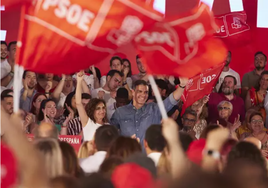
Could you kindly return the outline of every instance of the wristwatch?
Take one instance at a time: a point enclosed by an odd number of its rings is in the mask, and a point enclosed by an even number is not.
[[[123,82],[122,86],[123,84],[123,86],[127,84],[126,80],[125,82]]]
[[[209,150],[205,149],[204,149],[202,153],[204,154],[202,155],[206,155],[210,156],[215,159],[220,159],[220,155],[221,156],[219,151],[211,150],[207,149]]]

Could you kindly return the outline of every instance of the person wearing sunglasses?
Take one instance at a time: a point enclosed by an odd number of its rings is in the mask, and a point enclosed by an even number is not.
[[[188,134],[195,140],[197,139],[196,137],[196,133],[193,129],[197,121],[197,115],[196,111],[195,111],[191,109],[187,109],[183,115],[182,122],[183,125],[182,132],[186,132]]]
[[[233,106],[232,103],[231,103],[227,101],[223,101],[219,103],[217,109],[218,107],[219,117],[220,119],[226,121],[224,122],[228,122],[233,110]]]

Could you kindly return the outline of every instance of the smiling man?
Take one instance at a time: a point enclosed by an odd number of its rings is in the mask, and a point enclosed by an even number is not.
[[[150,103],[146,104],[147,98],[148,100],[148,95],[149,87],[146,81],[142,80],[139,80],[134,83],[133,90],[133,101],[129,104],[125,106],[118,108],[114,113],[110,121],[111,125],[115,125],[120,131],[121,135],[126,136],[131,136],[135,135],[136,138],[140,140],[142,144],[145,137],[145,133],[148,127],[149,127],[153,124],[161,124],[162,117],[159,109],[157,103]],[[180,86],[163,101],[167,112],[168,111],[171,110],[178,102],[181,96],[188,81],[188,79],[180,79]],[[143,151],[145,151],[143,145]]]

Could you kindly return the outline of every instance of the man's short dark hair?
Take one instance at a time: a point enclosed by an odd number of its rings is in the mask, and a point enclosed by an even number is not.
[[[123,62],[121,58],[117,56],[113,56],[110,60],[110,67],[112,67],[112,62],[115,60],[119,60],[122,66]]]
[[[25,70],[22,77],[24,80],[26,77],[27,72],[32,72],[34,71],[26,70]],[[35,71],[34,73],[36,74]]]
[[[254,57],[255,57],[260,54],[264,56],[265,57],[265,61],[267,61],[267,56],[261,51],[259,51],[255,53]]]
[[[133,86],[134,91],[135,90],[137,86],[141,85],[148,86],[148,83],[146,81],[142,80],[139,80],[135,81],[135,82]]]
[[[82,99],[91,99],[92,97],[90,94],[86,93],[82,93]]]
[[[224,79],[228,77],[231,78],[233,78],[234,82],[234,85],[237,85],[237,81],[235,77],[231,75],[228,75],[224,77]]]
[[[188,109],[184,112],[183,117],[184,118],[185,118],[187,114],[193,115],[197,120],[197,114],[194,110],[190,109]]]
[[[231,54],[229,55],[232,56],[232,54],[230,50],[227,52]]]
[[[17,45],[17,41],[13,41],[9,43],[8,46],[8,50],[9,52],[12,45]]]
[[[9,89],[5,89],[7,90],[3,90],[1,94],[1,100],[2,102],[5,98],[14,97],[8,93],[13,92],[13,90]]]
[[[161,89],[166,90],[168,93],[168,83],[165,81],[161,79],[156,79],[155,81],[157,86]]]
[[[184,132],[179,132],[179,140],[184,151],[185,152],[187,151],[190,145],[193,141],[193,138],[188,134]]]
[[[155,125],[151,125],[146,131],[145,135],[145,139],[148,144],[148,146],[151,150],[155,151],[162,152],[164,148],[166,145],[166,141],[162,133],[162,126],[157,124],[153,124]]]
[[[107,151],[109,148],[111,144],[119,135],[119,133],[116,127],[111,125],[103,125],[98,128],[95,133],[95,140],[96,149],[99,151]]]
[[[107,74],[107,78],[108,76],[112,77],[116,74],[119,74],[122,78],[124,76],[123,73],[117,70],[110,70]]]
[[[1,45],[4,44],[7,46],[7,45],[6,41],[1,41]]]
[[[138,54],[137,56],[136,54],[136,60],[142,57]]]

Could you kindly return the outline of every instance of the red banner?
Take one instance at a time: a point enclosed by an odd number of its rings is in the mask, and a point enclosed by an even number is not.
[[[202,98],[206,95],[210,94],[214,86],[215,86],[224,66],[224,63],[221,64],[217,66],[206,70],[190,79],[189,80],[181,99],[184,102],[182,110],[182,114],[183,114],[187,107],[191,106],[194,102]]]
[[[149,5],[141,1],[129,0],[95,0],[93,4],[83,0],[56,0],[46,0],[42,1],[35,1],[36,3],[32,5],[25,5],[23,11],[25,13],[21,18],[17,56],[16,62],[27,69],[42,73],[69,74],[87,68],[111,54],[115,53],[117,48],[129,43],[137,34],[143,31],[156,22],[163,19],[162,15],[156,11]]]
[[[59,139],[60,141],[64,141],[70,144],[74,148],[76,152],[78,152],[81,144],[82,144],[82,136],[65,135],[59,135]],[[29,141],[33,141],[34,139],[34,135],[32,134],[27,134],[27,137]]]
[[[204,70],[223,62],[227,56],[227,51],[221,40],[215,39],[213,35],[218,26],[214,23],[214,18],[208,6],[203,3],[200,7],[180,16],[179,19],[166,20],[167,23],[156,23],[152,29],[140,33],[135,39],[136,44],[141,53],[144,58],[148,73],[162,75],[171,75],[187,77],[192,77]]]
[[[220,28],[216,31],[215,36],[222,39],[227,45],[233,47],[231,48],[236,48],[238,47],[252,42],[251,39],[250,27],[247,23],[247,17],[246,13],[244,11],[240,12],[233,12],[215,17],[216,22],[219,27]]]

